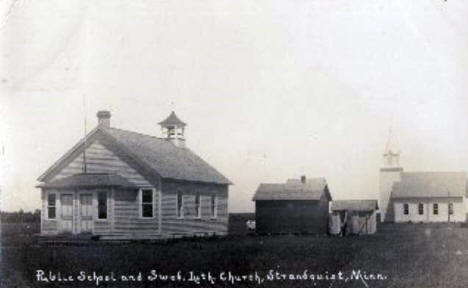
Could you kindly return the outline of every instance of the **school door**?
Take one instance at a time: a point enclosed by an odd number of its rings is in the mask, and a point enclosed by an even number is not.
[[[91,193],[80,193],[79,195],[78,224],[78,233],[91,233],[93,229],[92,224],[93,226],[92,200],[93,198]]]
[[[74,221],[73,216],[73,194],[61,194],[60,200],[61,206],[61,219],[60,232],[63,233],[73,233],[73,225]]]
[[[60,233],[70,233],[74,234],[81,233],[91,233],[93,229],[93,224],[92,193],[78,193],[78,209],[76,210],[73,209],[74,205],[74,194],[70,193],[64,193],[60,195],[60,225],[59,227]]]

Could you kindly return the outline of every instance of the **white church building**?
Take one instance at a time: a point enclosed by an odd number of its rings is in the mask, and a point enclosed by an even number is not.
[[[399,163],[400,152],[393,152],[389,146],[384,153],[384,165],[380,169],[380,197],[379,201],[380,213],[380,218],[382,222],[409,222],[418,223],[423,222],[427,223],[436,222],[461,222],[466,221],[466,213],[468,212],[467,189],[467,178],[465,172],[404,172],[402,167]]]

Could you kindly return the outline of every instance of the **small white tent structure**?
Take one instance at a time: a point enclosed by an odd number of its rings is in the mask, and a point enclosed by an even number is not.
[[[338,200],[331,203],[331,212],[329,224],[329,232],[333,235],[348,235],[352,234],[356,235],[369,234],[373,234],[377,231],[376,222],[376,210],[378,209],[377,200]]]

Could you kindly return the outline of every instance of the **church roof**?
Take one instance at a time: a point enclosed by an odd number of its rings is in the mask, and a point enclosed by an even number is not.
[[[103,187],[112,187],[133,188],[137,188],[136,186],[121,176],[116,174],[100,173],[82,173],[62,178],[46,183],[38,185],[38,187],[45,188],[80,188]]]
[[[466,172],[406,172],[401,174],[401,180],[393,185],[393,188],[391,197],[394,199],[417,198],[436,198],[459,197],[466,195],[467,191]]]
[[[285,183],[261,183],[257,189],[253,198],[253,201],[264,200],[319,200],[325,192],[331,201],[331,197],[328,191],[327,184],[325,178],[313,178],[306,180],[306,183],[303,183],[299,180],[294,179],[294,182],[291,178]]]
[[[186,123],[179,119],[173,110],[170,115],[164,120],[158,123],[160,125],[164,127],[171,126],[186,126]]]

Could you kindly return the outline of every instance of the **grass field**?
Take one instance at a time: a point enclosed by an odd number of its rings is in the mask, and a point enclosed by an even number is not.
[[[6,224],[2,226],[2,238],[0,287],[424,287],[468,287],[468,229],[457,226],[419,224],[383,225],[376,235],[344,238],[306,235],[296,236],[292,235],[258,236],[246,235],[242,227],[246,216],[240,216],[230,225],[237,235],[221,238],[176,240],[165,243],[128,243],[124,244],[95,242],[69,245],[51,245],[39,244],[31,234],[38,231],[37,225],[22,225]],[[347,278],[354,269],[368,276],[372,273],[381,274],[384,280],[365,279],[337,280],[268,280],[269,271],[274,270],[286,275],[301,276],[307,268],[307,276],[338,276],[340,270]],[[249,275],[256,272],[265,282],[259,284],[254,281],[229,282],[219,279],[220,273],[230,271],[237,275]],[[39,268],[47,274],[61,272],[61,277],[73,276],[74,282],[36,282],[36,272]],[[101,282],[97,286],[95,281],[78,281],[81,270],[88,275],[114,272],[117,281]],[[186,281],[149,281],[146,277],[152,269],[176,276],[179,270]],[[198,275],[203,272],[209,272],[218,279],[212,285],[206,280],[200,280],[200,284],[189,281],[191,271]],[[121,276],[138,275],[139,271],[144,277],[142,281],[122,282]]]

